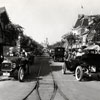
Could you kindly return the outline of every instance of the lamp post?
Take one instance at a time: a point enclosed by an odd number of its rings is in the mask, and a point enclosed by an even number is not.
[[[21,36],[19,34],[17,42],[18,53],[22,52],[21,51],[21,45],[20,40],[21,42]]]

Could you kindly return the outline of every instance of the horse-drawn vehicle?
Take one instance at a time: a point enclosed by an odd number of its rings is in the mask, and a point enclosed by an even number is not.
[[[66,71],[66,68],[67,68],[69,70],[74,72],[76,79],[76,80],[81,81],[85,75],[91,76],[93,74],[91,73],[96,73],[100,72],[100,55],[95,48],[91,48],[87,47],[89,48],[84,49],[84,53],[81,55],[80,56],[76,56],[76,58],[74,59],[70,59],[66,61],[65,62],[65,66],[67,67],[65,68],[63,68],[63,71]]]

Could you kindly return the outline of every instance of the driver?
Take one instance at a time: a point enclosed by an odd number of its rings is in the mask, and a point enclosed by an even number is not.
[[[78,52],[76,53],[76,57],[81,56],[85,53],[81,50],[83,49],[78,49]]]

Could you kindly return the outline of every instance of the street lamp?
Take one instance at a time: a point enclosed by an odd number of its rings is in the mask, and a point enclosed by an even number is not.
[[[21,48],[21,36],[19,34],[17,44],[18,51],[20,54]]]

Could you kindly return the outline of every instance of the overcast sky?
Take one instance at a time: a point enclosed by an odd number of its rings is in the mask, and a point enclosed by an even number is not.
[[[21,25],[23,28],[24,26],[24,34],[25,34],[31,37],[39,43],[44,42],[44,41],[47,37],[50,44],[51,44],[56,42],[60,40],[61,40],[61,36],[70,31],[74,25],[77,19],[79,13],[80,14],[100,14],[100,0],[0,0],[0,7],[1,7],[5,6],[8,14],[10,18],[13,23]],[[83,6],[83,9],[80,7]]]

